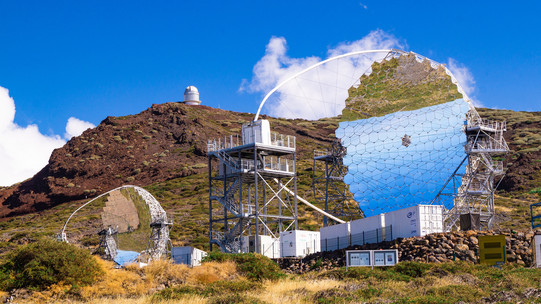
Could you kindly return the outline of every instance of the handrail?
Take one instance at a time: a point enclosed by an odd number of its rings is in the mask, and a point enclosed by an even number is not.
[[[209,139],[207,142],[207,152],[213,152],[221,150],[226,149],[234,148],[243,145],[243,141],[238,139],[242,138],[238,134],[224,137],[223,142],[221,137],[217,139]],[[271,146],[275,146],[291,148],[296,149],[296,136],[282,134],[275,132],[271,132],[270,143]]]

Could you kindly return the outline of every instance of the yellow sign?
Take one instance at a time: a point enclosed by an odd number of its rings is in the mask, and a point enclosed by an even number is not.
[[[502,264],[506,262],[506,240],[504,235],[495,235],[491,236],[479,236],[479,251],[480,263],[484,264],[495,265]]]

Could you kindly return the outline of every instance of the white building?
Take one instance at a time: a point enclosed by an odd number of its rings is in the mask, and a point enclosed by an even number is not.
[[[316,231],[294,230],[290,231],[287,231],[280,233],[280,249],[281,257],[303,257],[309,254],[320,252],[320,232]]]
[[[203,257],[207,256],[207,252],[198,249],[190,246],[183,247],[171,247],[171,257],[176,264],[185,264],[191,267],[196,266],[200,266],[202,261]]]
[[[271,236],[263,235],[259,235],[259,240],[258,242],[259,248],[258,252],[261,254],[270,258],[280,258],[280,243],[278,238],[272,238]],[[244,253],[252,252],[256,252],[255,241],[256,236],[243,236],[242,238],[243,242],[241,251]]]
[[[199,94],[198,89],[194,86],[188,86],[185,91],[184,94],[184,99],[183,103],[187,105],[200,105],[201,103],[201,101],[199,99]]]

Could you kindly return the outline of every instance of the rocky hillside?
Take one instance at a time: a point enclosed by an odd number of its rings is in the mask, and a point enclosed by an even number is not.
[[[187,106],[181,103],[167,103],[153,106],[140,114],[121,117],[108,117],[95,128],[86,131],[80,136],[72,138],[64,147],[55,150],[52,154],[48,165],[31,179],[0,191],[0,217],[8,217],[47,209],[59,204],[92,197],[124,184],[147,186],[155,183],[207,172],[206,144],[208,139],[215,139],[239,133],[243,123],[249,122],[253,118],[252,114],[227,111],[203,106]],[[296,120],[272,120],[273,130],[285,134],[298,136],[301,156],[319,144],[325,145],[331,142],[335,125],[334,121],[324,121],[316,122],[318,128],[313,128],[311,122]]]
[[[242,124],[253,119],[252,114],[227,111],[203,106],[189,106],[179,103],[167,103],[154,106],[138,114],[122,117],[108,117],[95,128],[84,132],[81,136],[73,138],[63,147],[54,151],[47,166],[32,178],[14,186],[0,189],[0,242],[0,253],[9,247],[43,235],[52,235],[58,232],[66,218],[87,199],[124,184],[133,184],[144,187],[156,197],[176,222],[171,234],[174,245],[194,245],[204,248],[208,246],[208,192],[206,144],[207,140],[239,133]],[[507,175],[500,187],[496,202],[499,226],[517,229],[527,229],[529,224],[529,204],[538,201],[541,188],[541,156],[540,151],[541,113],[480,109],[481,116],[493,119],[507,119],[509,132],[505,135],[513,151],[509,158]],[[334,131],[340,118],[315,121],[293,120],[268,118],[275,132],[297,136],[299,192],[302,197],[312,200],[312,150],[328,148],[334,138]],[[322,223],[320,215],[299,204],[300,228],[305,229],[318,229]],[[88,227],[85,217],[91,218],[97,216],[90,210],[74,222],[80,231],[99,227]],[[95,240],[83,240],[83,244],[94,244]]]
[[[484,118],[495,120],[505,120],[507,123],[507,131],[504,135],[509,145],[511,151],[507,165],[508,171],[505,178],[500,185],[500,189],[513,193],[517,196],[521,196],[521,192],[528,192],[537,193],[536,189],[541,191],[541,112],[516,112],[508,110],[479,109],[478,112]]]

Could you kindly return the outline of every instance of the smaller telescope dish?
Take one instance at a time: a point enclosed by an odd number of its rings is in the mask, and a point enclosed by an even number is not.
[[[67,235],[69,235],[73,242],[89,248],[93,249],[103,257],[112,260],[121,265],[138,260],[158,259],[167,253],[169,242],[169,228],[171,224],[167,219],[167,215],[157,200],[148,192],[142,188],[135,186],[123,186],[105,193],[93,199],[77,209],[67,220],[60,235],[61,239],[67,242]]]

